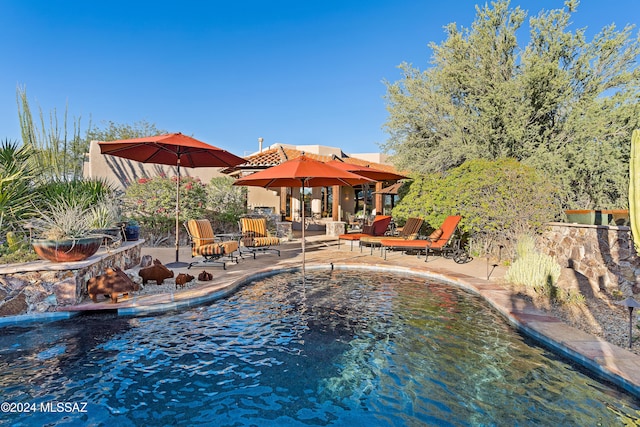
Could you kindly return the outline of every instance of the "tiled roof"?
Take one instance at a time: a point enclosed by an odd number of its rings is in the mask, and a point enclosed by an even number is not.
[[[306,152],[286,147],[278,146],[244,158],[246,162],[235,167],[222,170],[221,173],[230,174],[240,170],[259,170],[278,165],[282,162],[296,158],[303,154],[309,158],[320,161],[326,162],[338,157],[320,155]],[[401,173],[392,166],[373,162],[344,155],[340,159],[347,163],[363,166],[369,166],[376,169],[396,173]]]

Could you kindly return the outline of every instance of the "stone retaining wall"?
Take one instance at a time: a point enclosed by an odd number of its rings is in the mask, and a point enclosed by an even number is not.
[[[47,261],[39,261],[21,264],[13,264],[0,267],[0,316],[15,315],[39,312],[56,311],[58,306],[74,305],[82,301],[87,295],[86,284],[89,279],[103,273],[109,267],[118,267],[124,270],[132,268],[140,263],[141,247],[143,240],[135,242],[126,242],[120,248],[110,250],[100,249],[98,253],[86,260],[72,263],[54,263]]]
[[[600,291],[618,289],[628,296],[639,291],[638,280],[640,273],[640,260],[635,251],[631,234],[630,228],[626,226],[603,226],[561,223],[550,223],[547,230],[543,233],[540,247],[541,251],[554,257],[562,267],[570,269],[574,276],[570,281],[577,285],[583,294],[595,294]],[[568,272],[564,271],[565,279]]]

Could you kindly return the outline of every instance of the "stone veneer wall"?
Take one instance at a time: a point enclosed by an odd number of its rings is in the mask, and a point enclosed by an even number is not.
[[[562,267],[571,269],[575,276],[574,280],[584,294],[588,288],[582,285],[590,285],[590,292],[596,293],[602,290],[609,290],[618,289],[628,296],[638,291],[638,276],[640,272],[640,260],[635,251],[631,234],[630,228],[626,226],[601,226],[563,223],[550,223],[547,230],[543,233],[540,247],[541,251],[554,257]]]
[[[132,268],[140,263],[141,246],[143,241],[125,243],[119,248],[107,251],[102,249],[95,255],[86,260],[72,263],[52,263],[48,261],[40,261],[29,263],[3,266],[0,270],[0,316],[16,315],[39,312],[55,311],[59,306],[73,305],[82,301],[87,295],[86,284],[89,279],[103,273],[109,267],[118,267],[124,270]]]

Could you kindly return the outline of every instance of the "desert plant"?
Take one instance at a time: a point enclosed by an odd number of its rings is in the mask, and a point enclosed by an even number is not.
[[[517,257],[505,274],[505,280],[513,284],[531,288],[538,294],[545,295],[552,300],[558,299],[558,290],[557,286],[560,275],[561,268],[554,258],[546,254],[540,253],[535,246],[535,238],[531,235],[521,235],[518,239],[516,247]]]
[[[85,179],[52,179],[45,183],[35,188],[35,194],[33,198],[33,203],[42,210],[46,210],[47,206],[51,203],[63,200],[69,203],[80,202],[87,208],[97,203],[106,198],[113,197],[114,191],[113,187],[103,179],[97,178]]]
[[[46,203],[46,210],[35,208],[38,217],[32,222],[34,237],[52,240],[75,239],[85,237],[91,234],[93,228],[91,211],[86,206],[86,200],[67,200],[63,198]]]
[[[91,223],[94,229],[105,229],[115,227],[117,223],[121,220],[121,217],[118,205],[112,198],[105,198],[89,208],[89,210],[91,217]]]
[[[513,258],[515,251],[514,244],[517,240],[517,236],[524,233],[535,233],[541,225],[558,217],[562,212],[557,189],[551,181],[534,169],[508,157],[492,161],[479,159],[469,161],[444,173],[437,173],[416,177],[408,192],[393,210],[394,219],[405,219],[413,216],[422,217],[432,228],[437,228],[448,215],[461,214],[464,220],[460,225],[460,230],[465,234],[472,236],[473,244],[479,255],[494,252],[498,246],[503,246],[503,255],[505,259]]]
[[[640,255],[640,130],[637,129],[632,132],[629,166],[629,206],[630,224],[636,252]]]
[[[29,200],[31,195],[31,191],[36,175],[29,160],[33,151],[27,146],[19,146],[17,142],[13,142],[5,139],[0,145],[0,234],[4,235],[8,231],[21,230],[20,221],[26,217],[28,213]]]
[[[142,178],[128,186],[123,197],[123,213],[129,218],[137,220],[143,229],[161,236],[171,233],[175,226],[176,186],[175,177],[171,178],[161,176],[153,178]],[[183,177],[180,182],[180,219],[195,218],[202,218],[205,212],[206,198],[205,187],[197,178]]]
[[[586,300],[585,296],[581,293],[577,291],[573,290],[567,290],[562,297],[562,302],[571,305],[582,306],[586,304]]]
[[[89,142],[82,139],[80,135],[81,131],[80,119],[74,119],[71,127],[68,123],[68,112],[66,108],[61,123],[60,122],[56,108],[49,113],[48,124],[42,109],[39,108],[39,120],[34,120],[25,87],[19,87],[17,91],[18,113],[22,136],[22,143],[33,150],[32,160],[45,179],[81,179],[85,155],[89,147]],[[73,135],[68,133],[73,128]]]

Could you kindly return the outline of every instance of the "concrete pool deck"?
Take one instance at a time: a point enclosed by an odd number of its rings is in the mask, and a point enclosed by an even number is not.
[[[368,247],[361,252],[356,246],[351,252],[349,244],[338,245],[337,239],[321,235],[312,235],[307,238],[306,264],[308,269],[323,268],[364,268],[374,270],[392,270],[422,275],[459,286],[483,297],[517,329],[604,379],[640,398],[640,356],[570,326],[558,319],[536,308],[524,298],[517,295],[501,284],[506,268],[489,264],[486,258],[474,260],[466,264],[457,264],[452,260],[434,256],[425,264],[424,259],[396,252],[389,253],[385,261],[375,249],[372,256]],[[252,254],[247,254],[237,263],[227,261],[227,269],[213,265],[196,265],[191,268],[172,268],[176,276],[182,272],[196,276],[204,269],[213,274],[214,280],[207,282],[200,282],[191,288],[167,293],[144,295],[137,295],[116,304],[106,301],[92,302],[61,308],[61,312],[70,316],[79,312],[104,310],[115,311],[122,315],[144,315],[186,308],[207,303],[231,293],[257,275],[267,275],[287,269],[299,269],[302,264],[301,246],[299,239],[280,245],[281,257],[273,253],[258,254],[254,260]],[[142,255],[150,255],[165,264],[175,261],[175,248],[160,248],[142,247]],[[191,262],[190,248],[184,246],[180,251],[180,261]]]

